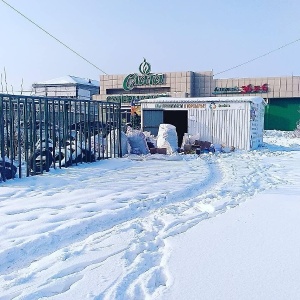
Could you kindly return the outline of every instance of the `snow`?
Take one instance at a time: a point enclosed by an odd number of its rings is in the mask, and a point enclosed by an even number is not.
[[[300,288],[298,281],[300,266],[300,239],[298,235],[300,203],[300,138],[295,138],[288,132],[268,131],[264,137],[264,147],[254,151],[238,151],[231,153],[192,155],[130,155],[123,158],[106,160],[64,169],[57,169],[45,174],[21,179],[9,180],[0,184],[0,231],[1,237],[0,260],[0,299],[138,299],[300,299]]]

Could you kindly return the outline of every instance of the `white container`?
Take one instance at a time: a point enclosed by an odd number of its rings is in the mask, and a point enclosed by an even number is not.
[[[248,150],[255,149],[264,143],[263,142],[264,110],[266,103],[262,97],[239,96],[237,97],[214,97],[192,98],[176,98],[166,97],[151,99],[141,100],[142,128],[158,128],[160,124],[164,122],[164,112],[168,110],[168,117],[171,111],[187,111],[183,116],[181,120],[175,120],[178,133],[178,125],[187,123],[188,133],[192,135],[200,134],[200,140],[204,141],[208,141],[214,144],[220,144],[237,149],[241,149]],[[183,137],[178,136],[179,140]]]

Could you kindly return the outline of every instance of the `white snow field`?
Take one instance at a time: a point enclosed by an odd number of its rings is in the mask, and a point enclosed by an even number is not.
[[[230,153],[193,155],[132,155],[119,159],[112,159],[59,170],[52,169],[49,173],[28,178],[10,180],[0,183],[0,299],[32,300],[37,299],[120,299],[300,299],[299,273],[300,269],[300,217],[300,138],[293,138],[289,132],[267,131],[264,140],[264,147],[254,151],[238,151]]]

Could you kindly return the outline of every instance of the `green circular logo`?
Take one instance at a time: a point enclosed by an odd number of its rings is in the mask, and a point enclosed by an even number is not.
[[[144,57],[144,61],[140,64],[139,69],[140,73],[146,75],[150,74],[151,70],[151,66],[150,63],[146,62],[146,60]]]

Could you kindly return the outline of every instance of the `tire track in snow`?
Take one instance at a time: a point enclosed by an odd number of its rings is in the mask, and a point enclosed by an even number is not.
[[[168,271],[166,265],[168,254],[168,250],[166,249],[165,240],[170,237],[184,232],[206,219],[214,217],[236,206],[245,201],[256,193],[275,186],[281,181],[279,177],[271,175],[269,171],[272,166],[271,164],[256,164],[260,158],[260,154],[253,153],[249,155],[245,154],[247,161],[240,161],[238,165],[233,165],[232,160],[236,155],[230,155],[224,156],[220,159],[213,160],[209,157],[211,176],[207,179],[211,184],[203,185],[203,191],[200,195],[183,198],[181,202],[176,203],[172,203],[167,206],[161,207],[148,218],[140,221],[139,231],[143,233],[133,240],[129,250],[124,253],[125,264],[125,275],[108,291],[99,295],[99,299],[142,299],[152,299],[163,289],[168,285]],[[239,170],[242,168],[249,170],[247,176],[241,177]],[[166,218],[169,223],[165,223]],[[222,180],[220,180],[222,171]]]
[[[202,182],[198,182],[195,186],[189,187],[189,193],[185,189],[180,196],[181,201],[173,201],[179,198],[177,193],[168,195],[168,201],[167,205],[159,206],[146,218],[134,220],[139,225],[136,225],[136,236],[131,242],[129,248],[124,254],[124,275],[109,289],[98,295],[95,299],[102,299],[106,300],[113,299],[119,300],[128,299],[151,299],[161,289],[167,285],[168,277],[168,273],[166,269],[167,254],[165,243],[165,233],[166,229],[165,216],[173,216],[174,212],[178,213],[177,207],[182,207],[181,203],[197,198],[200,193],[212,188],[221,181],[222,175],[218,164],[208,157],[206,163],[208,175]],[[169,209],[171,205],[174,209]],[[182,225],[182,222],[177,223]]]
[[[23,269],[26,274],[26,268],[33,263],[30,259],[40,260],[50,254],[54,254],[80,242],[85,243],[91,235],[95,235],[98,231],[109,232],[116,235],[127,230],[134,230],[135,234],[128,243],[128,249],[125,247],[118,252],[112,252],[110,256],[121,255],[123,262],[123,268],[122,275],[109,287],[102,292],[94,295],[92,299],[124,299],[124,294],[130,299],[152,299],[159,291],[168,285],[168,273],[166,265],[167,255],[165,240],[171,236],[185,231],[205,219],[212,217],[237,205],[264,187],[259,187],[259,179],[263,179],[269,166],[265,165],[256,168],[257,163],[253,160],[259,159],[257,155],[248,160],[246,165],[249,169],[249,175],[243,179],[239,178],[238,165],[232,164],[233,156],[225,155],[220,158],[216,157],[204,157],[200,160],[205,162],[200,167],[191,162],[194,176],[190,181],[187,193],[186,181],[180,188],[180,179],[184,180],[184,174],[175,179],[170,175],[169,180],[173,180],[177,183],[175,192],[154,193],[148,197],[144,196],[131,200],[128,206],[122,207],[113,212],[97,215],[67,226],[57,231],[50,232],[39,244],[26,244],[29,253],[25,253],[29,259],[21,262],[13,260],[14,255],[12,254],[11,268],[6,272],[12,276],[17,275],[15,269]],[[70,274],[65,270],[61,270],[66,273],[65,280],[73,284],[82,281],[82,277],[78,276],[91,265],[102,264],[98,261],[87,261],[80,270],[72,269],[76,273],[76,281],[69,280]],[[40,295],[46,294],[51,287],[56,274],[52,274],[46,286],[35,286]],[[68,293],[69,289],[63,290],[57,289],[57,296]],[[149,184],[160,186],[159,174],[157,178]],[[131,170],[135,173],[135,166],[119,173],[130,174]],[[22,296],[30,297],[34,294],[25,290]],[[201,178],[199,171],[204,170],[209,174]],[[239,186],[241,192],[237,192],[236,188],[230,189],[230,185]],[[277,183],[274,178],[269,182],[271,186]],[[258,185],[246,184],[252,181],[256,181]],[[93,184],[91,177],[84,180]],[[116,199],[121,199],[122,193],[116,195]],[[124,177],[119,180],[129,180]],[[138,192],[143,191],[143,185]],[[23,286],[26,287],[26,279]],[[60,237],[66,239],[61,241]],[[8,283],[13,282],[7,279]],[[198,177],[199,182],[195,182]],[[24,242],[20,247],[24,247]],[[99,242],[104,241],[100,238]]]
[[[279,177],[273,174],[276,170],[275,166],[269,163],[257,163],[261,158],[261,153],[245,153],[241,158],[246,157],[235,164],[231,161],[235,159],[235,155],[224,156],[220,162],[220,167],[224,176],[222,180],[215,185],[213,190],[209,190],[195,198],[189,200],[182,204],[183,211],[178,212],[180,219],[169,225],[164,236],[171,236],[185,231],[192,226],[199,223],[204,219],[214,217],[221,213],[225,212],[229,209],[233,208],[250,198],[257,193],[271,188],[275,188],[278,184],[282,184],[283,180]],[[244,177],[239,174],[244,174],[249,173]],[[187,216],[182,212],[187,212]],[[178,232],[176,227],[180,228]],[[272,156],[271,152],[269,155]]]
[[[129,204],[129,206],[122,209],[119,209],[111,214],[105,214],[102,216],[95,216],[72,225],[71,227],[67,225],[59,230],[56,230],[43,235],[39,235],[37,239],[30,240],[14,247],[14,249],[7,249],[0,254],[0,260],[6,263],[1,265],[1,273],[6,274],[19,275],[21,269],[29,266],[35,261],[40,260],[48,255],[65,247],[71,243],[82,241],[95,232],[107,230],[116,227],[121,227],[121,225],[149,215],[151,211],[176,201],[187,196],[191,196],[203,188],[203,186],[200,187],[198,183],[194,183],[190,185],[192,190],[186,196],[185,188],[177,188],[176,193],[165,193],[162,197],[161,195],[149,197],[142,201],[136,201]],[[11,281],[8,275],[4,281]],[[207,179],[204,183],[205,184],[211,181]],[[14,282],[19,285],[21,282]],[[198,172],[197,167],[194,172]],[[175,180],[170,176],[170,180]],[[24,282],[28,281],[25,277]],[[11,288],[12,286],[7,283]]]

